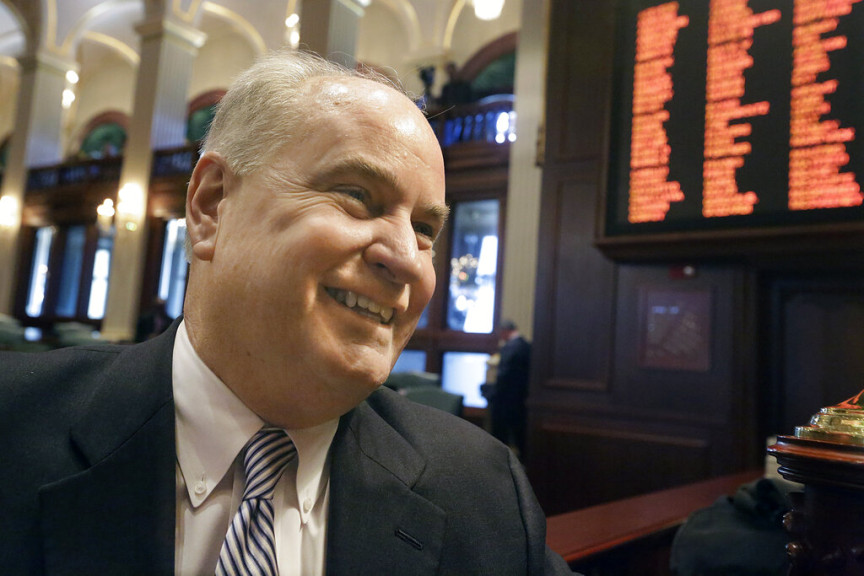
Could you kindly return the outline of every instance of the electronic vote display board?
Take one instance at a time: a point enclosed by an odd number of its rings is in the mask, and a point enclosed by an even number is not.
[[[612,144],[603,238],[638,241],[658,234],[680,238],[712,234],[727,239],[756,230],[768,235],[788,228],[822,230],[864,223],[864,76],[864,0],[682,0],[675,2],[623,0],[619,7],[612,119]]]

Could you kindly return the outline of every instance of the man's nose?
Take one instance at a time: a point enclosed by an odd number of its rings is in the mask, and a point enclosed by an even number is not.
[[[411,222],[400,220],[387,222],[381,221],[376,230],[374,241],[365,249],[364,258],[385,280],[401,284],[410,284],[423,278],[422,255],[418,247],[417,238]]]

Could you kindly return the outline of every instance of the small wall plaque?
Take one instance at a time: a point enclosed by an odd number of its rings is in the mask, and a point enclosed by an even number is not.
[[[711,366],[711,319],[712,297],[710,290],[682,291],[642,288],[639,293],[639,367],[691,371],[708,371]]]

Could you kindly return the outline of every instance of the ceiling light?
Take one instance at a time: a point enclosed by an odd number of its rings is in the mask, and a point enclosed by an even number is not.
[[[474,0],[474,10],[476,18],[483,20],[494,20],[498,18],[502,11],[505,0]]]

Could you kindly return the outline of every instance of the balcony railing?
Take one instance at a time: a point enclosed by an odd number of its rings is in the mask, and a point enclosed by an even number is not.
[[[514,103],[512,95],[491,96],[474,104],[454,106],[450,108],[429,110],[429,121],[438,138],[442,148],[453,148],[463,144],[485,142],[493,145],[511,142],[516,139]],[[74,160],[62,164],[31,169],[28,174],[27,190],[42,190],[84,185],[102,182],[119,181],[123,159],[122,155],[110,158],[94,160]],[[154,151],[151,173],[151,177],[167,177],[191,174],[198,157],[198,149],[192,145],[178,148]]]
[[[119,181],[123,158],[119,156],[105,159],[91,160],[75,160],[61,164],[31,169],[28,174],[27,190],[40,190],[110,181]],[[191,146],[180,148],[154,151],[151,173],[152,177],[160,177],[191,174],[198,157],[198,150]]]
[[[151,177],[163,177],[181,175],[191,175],[199,156],[197,147],[191,145],[179,148],[154,151],[153,162],[151,172]]]
[[[77,160],[62,164],[31,169],[28,173],[27,190],[38,190],[99,182],[119,180],[123,157],[113,157],[108,159],[90,160]]]
[[[429,121],[443,149],[470,142],[485,142],[499,144],[510,142],[516,139],[515,126],[515,113],[513,109],[514,99],[512,95],[499,95],[486,98],[474,104],[456,106],[438,111],[429,109]]]

